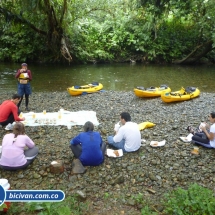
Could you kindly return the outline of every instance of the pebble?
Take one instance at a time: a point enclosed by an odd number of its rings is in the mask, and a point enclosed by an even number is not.
[[[120,175],[122,176],[118,176],[114,181],[113,184],[120,184],[124,182],[124,176]]]
[[[78,190],[77,189],[76,194],[78,194],[79,197],[83,199],[86,199],[86,193],[84,191]]]
[[[76,174],[81,174],[86,172],[86,170],[84,166],[82,164],[79,159],[74,159],[72,163],[72,172]]]
[[[17,174],[17,178],[21,179],[25,177],[24,176],[23,174],[19,174],[18,176]]]
[[[35,173],[33,174],[33,178],[37,179],[41,177],[39,174]]]
[[[148,177],[153,181],[156,181],[157,179],[157,178],[153,173],[149,173]]]

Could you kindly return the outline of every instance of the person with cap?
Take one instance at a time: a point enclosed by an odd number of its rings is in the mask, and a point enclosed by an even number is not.
[[[15,76],[16,79],[17,77],[18,83],[18,93],[21,97],[21,99],[17,106],[20,107],[21,103],[23,99],[24,94],[25,96],[25,106],[26,106],[25,110],[29,111],[29,106],[28,108],[29,100],[29,96],[32,92],[30,82],[32,80],[32,76],[31,71],[27,69],[27,64],[25,63],[23,63],[21,64],[22,68],[18,70]]]

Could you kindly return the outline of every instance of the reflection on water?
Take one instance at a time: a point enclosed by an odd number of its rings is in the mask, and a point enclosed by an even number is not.
[[[215,92],[215,83],[214,79],[215,71],[214,66],[189,66],[167,65],[147,65],[137,64],[133,65],[129,64],[116,64],[94,65],[62,65],[64,66],[50,64],[46,65],[29,64],[29,68],[32,72],[33,79],[32,86],[34,92],[51,91],[65,91],[67,87],[75,85],[83,85],[94,81],[101,82],[104,86],[104,90],[113,90],[120,91],[118,90],[130,91],[137,86],[142,86],[147,87],[154,86],[158,86],[162,84],[167,84],[174,91],[180,89],[182,85],[183,87],[190,86],[198,87],[203,92]],[[20,66],[20,64],[6,64],[0,63],[0,91],[3,92],[7,90],[9,91],[13,90],[16,91],[17,86],[17,82],[14,76],[16,71]]]

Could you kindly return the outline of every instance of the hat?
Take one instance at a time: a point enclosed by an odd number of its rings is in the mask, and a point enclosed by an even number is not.
[[[26,63],[22,63],[21,66],[27,66],[27,64]]]

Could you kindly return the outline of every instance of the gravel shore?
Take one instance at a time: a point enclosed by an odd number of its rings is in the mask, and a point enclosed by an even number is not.
[[[122,158],[113,158],[105,157],[105,162],[101,165],[97,167],[88,167],[85,174],[73,175],[71,169],[71,164],[74,156],[69,148],[69,140],[83,130],[82,126],[75,126],[69,131],[66,126],[50,126],[26,127],[26,132],[33,140],[39,148],[40,152],[34,163],[25,170],[11,172],[0,170],[0,178],[7,178],[11,185],[11,189],[60,189],[64,191],[66,196],[74,194],[78,191],[82,191],[86,195],[86,199],[92,203],[93,210],[99,209],[99,214],[113,214],[109,211],[114,207],[118,207],[119,211],[124,211],[129,205],[129,209],[126,214],[140,214],[138,207],[133,207],[134,203],[131,197],[139,193],[143,194],[145,198],[153,202],[159,204],[163,194],[177,187],[187,188],[192,183],[197,183],[214,191],[215,175],[215,150],[199,147],[200,155],[194,155],[190,154],[195,144],[180,142],[179,137],[188,135],[186,129],[189,124],[197,128],[201,121],[206,121],[209,113],[214,110],[215,100],[215,94],[207,93],[201,93],[200,97],[189,101],[177,103],[166,104],[162,102],[160,98],[150,99],[144,99],[138,98],[131,92],[127,92],[105,91],[107,92],[98,93],[75,97],[71,97],[67,92],[33,93],[30,99],[30,105],[31,111],[40,112],[44,109],[48,112],[55,112],[62,108],[69,111],[92,110],[96,112],[98,120],[100,124],[95,130],[100,131],[105,142],[107,137],[113,134],[114,124],[119,121],[119,114],[124,111],[129,112],[133,122],[139,123],[147,121],[155,123],[155,127],[141,131],[141,138],[147,140],[142,145],[139,151],[132,153],[126,153]],[[49,166],[52,161],[57,159],[62,160],[65,166],[65,170],[63,174],[55,175],[50,173]],[[153,148],[148,144],[153,140],[166,140],[165,146],[158,148]],[[13,92],[8,92],[0,95],[0,102],[10,98]],[[8,132],[0,128],[1,139]],[[108,195],[108,204],[103,204],[105,199]],[[24,111],[24,100],[21,107]]]

